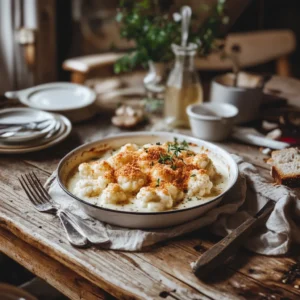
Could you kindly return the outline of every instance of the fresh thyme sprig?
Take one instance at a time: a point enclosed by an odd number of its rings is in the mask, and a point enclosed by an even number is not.
[[[168,152],[174,151],[173,152],[173,156],[174,154],[177,158],[181,152],[182,151],[187,150],[189,146],[187,142],[185,140],[181,143],[179,145],[177,138],[174,138],[174,142],[173,144],[169,144],[168,147]]]
[[[174,170],[178,169],[177,168],[176,164],[175,166],[174,156],[180,159],[179,156],[180,152],[185,150],[189,147],[188,143],[184,140],[182,143],[178,143],[178,139],[176,138],[174,138],[174,143],[172,144],[168,144],[168,152],[170,153],[173,151],[172,155],[168,154],[160,154],[160,156],[158,160],[158,162],[162,164],[165,164],[170,161],[171,165],[170,167]],[[184,160],[182,159],[181,159],[182,161]]]
[[[178,145],[172,144],[174,145],[168,145],[168,152],[174,151],[173,152],[173,156],[174,154],[177,158],[181,152],[181,151],[186,150],[186,148]]]
[[[175,170],[177,169],[177,165],[176,167],[173,157],[173,154],[172,156],[168,154],[163,154],[165,155],[160,154],[160,158],[159,158],[158,162],[162,164],[166,164],[169,161],[171,164],[171,169]]]
[[[173,157],[170,155],[166,154],[162,155],[160,152],[160,158],[158,160],[159,163],[164,164],[168,161],[173,162]]]

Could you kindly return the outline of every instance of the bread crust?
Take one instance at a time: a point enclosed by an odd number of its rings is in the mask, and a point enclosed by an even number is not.
[[[288,186],[292,188],[295,188],[300,187],[300,174],[298,175],[288,176],[284,176],[284,174],[281,174],[279,170],[275,167],[277,166],[272,166],[271,173],[272,177],[274,178],[276,183]]]

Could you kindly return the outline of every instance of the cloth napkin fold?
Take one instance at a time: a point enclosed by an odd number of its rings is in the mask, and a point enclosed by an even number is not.
[[[254,215],[270,199],[276,202],[274,210],[269,217],[266,223],[256,230],[247,240],[245,247],[254,252],[267,255],[280,255],[287,252],[292,242],[300,243],[300,194],[300,189],[290,189],[284,186],[276,186],[267,179],[261,176],[255,166],[246,162],[240,156],[232,155],[238,165],[239,171],[239,176],[237,181],[233,188],[226,194],[219,205],[200,217],[184,224],[164,229],[141,230],[124,228],[105,224],[86,215],[77,203],[61,189],[56,179],[56,172],[53,173],[46,183],[46,186],[50,194],[56,202],[60,204],[62,208],[67,208],[75,214],[85,219],[97,230],[102,231],[104,225],[111,242],[109,248],[115,250],[137,251],[162,241],[183,235],[209,225],[208,230],[217,235],[221,236],[225,236],[238,226],[250,215]]]

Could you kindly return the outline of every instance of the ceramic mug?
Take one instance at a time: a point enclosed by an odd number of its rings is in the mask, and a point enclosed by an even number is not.
[[[258,118],[259,114],[259,109],[262,102],[263,90],[261,86],[257,87],[246,87],[242,86],[235,87],[231,85],[233,74],[229,73],[227,74],[221,75],[214,78],[211,85],[210,97],[210,101],[214,103],[228,103],[233,105],[238,108],[239,114],[235,120],[235,124],[242,123],[252,121]]]

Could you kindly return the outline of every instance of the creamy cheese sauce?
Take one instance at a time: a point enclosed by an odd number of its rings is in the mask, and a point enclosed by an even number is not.
[[[128,144],[128,149],[134,147],[134,152],[136,156],[132,164],[138,163],[139,169],[129,167],[130,163],[126,164],[126,158],[123,154],[129,153],[124,148],[114,149],[109,149],[100,157],[96,159],[82,164],[78,166],[70,177],[67,184],[68,190],[80,198],[92,204],[102,207],[117,210],[125,211],[148,212],[183,209],[196,206],[209,201],[219,195],[227,188],[229,173],[227,166],[218,157],[208,150],[189,143],[186,149],[174,154],[174,150],[167,151],[165,156],[160,155],[159,159],[153,158],[148,160],[151,150],[160,147],[168,149],[166,144],[160,145],[151,144],[143,145]],[[211,183],[203,183],[203,189],[199,189],[198,182],[207,177],[208,171],[192,167],[185,161],[191,161],[197,154],[207,156],[214,168],[216,175],[210,176],[209,179]],[[174,201],[170,201],[170,194],[175,194],[169,188],[169,184],[166,179],[169,173],[164,173],[160,176],[160,172],[168,168],[171,172],[176,172],[177,176],[183,176],[182,172],[190,172],[179,185],[175,178],[171,185],[176,185],[176,196],[172,196]],[[99,170],[98,163],[102,162],[99,181],[91,167],[96,166]],[[141,162],[144,155],[147,163],[146,169]],[[190,155],[193,151],[195,155],[187,156],[183,157],[186,150]],[[145,178],[139,175],[140,170],[147,175]],[[141,193],[141,188],[147,190],[146,194]],[[107,173],[112,165],[114,171]],[[167,159],[170,152],[171,156],[171,162]],[[196,186],[197,192],[190,191]],[[181,161],[183,161],[182,170],[180,169]],[[152,201],[151,197],[159,197]],[[116,158],[119,154],[122,160]],[[140,177],[146,180],[141,182]],[[144,200],[143,195],[149,200]],[[168,144],[174,145],[173,141]],[[104,174],[102,171],[104,165]],[[114,178],[110,178],[112,174]]]

